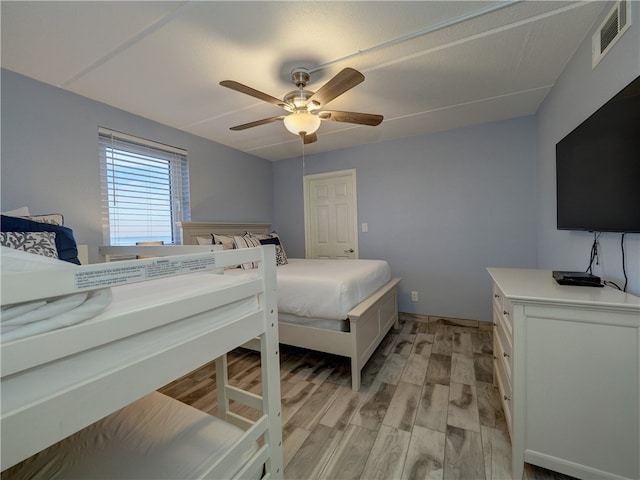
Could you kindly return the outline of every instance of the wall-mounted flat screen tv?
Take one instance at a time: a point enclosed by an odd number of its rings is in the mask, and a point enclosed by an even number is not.
[[[581,230],[593,232],[617,232],[640,233],[640,77],[638,77],[559,142],[556,146],[557,228],[561,230]]]

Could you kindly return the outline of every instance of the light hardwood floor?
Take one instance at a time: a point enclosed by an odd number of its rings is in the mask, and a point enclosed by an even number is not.
[[[497,388],[493,385],[491,324],[480,322],[401,314],[400,328],[389,333],[363,370],[361,391],[353,392],[350,387],[349,361],[344,358],[286,346],[281,347],[281,382],[285,472],[286,479],[433,479],[506,480],[511,478],[510,442]],[[210,364],[160,389],[163,393],[212,414],[216,414],[215,381],[215,366]],[[229,355],[229,382],[260,392],[260,370],[258,353],[239,348]],[[527,465],[524,476],[529,480],[566,480],[570,477]],[[258,412],[243,412],[257,417]]]

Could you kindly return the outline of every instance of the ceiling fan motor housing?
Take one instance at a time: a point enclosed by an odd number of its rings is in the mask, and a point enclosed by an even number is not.
[[[305,68],[300,67],[294,69],[291,74],[293,82],[297,87],[301,89],[305,87],[310,79],[310,74],[309,70]]]
[[[312,110],[319,107],[318,103],[313,101],[309,104],[308,99],[315,93],[307,90],[301,90],[292,91],[286,94],[283,99],[285,103],[295,108],[291,111],[308,110]]]

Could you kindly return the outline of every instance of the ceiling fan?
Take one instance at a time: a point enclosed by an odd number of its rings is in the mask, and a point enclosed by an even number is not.
[[[295,68],[292,72],[292,80],[298,89],[287,93],[282,100],[232,80],[221,81],[220,85],[254,97],[277,106],[290,113],[283,115],[271,117],[229,128],[234,131],[242,130],[282,120],[289,131],[302,137],[304,144],[308,144],[317,141],[316,133],[322,120],[333,121],[372,126],[379,125],[383,119],[382,115],[363,113],[328,110],[322,109],[332,100],[364,81],[364,75],[353,68],[345,68],[328,81],[316,92],[309,91],[304,89],[310,78],[310,70],[303,68]]]

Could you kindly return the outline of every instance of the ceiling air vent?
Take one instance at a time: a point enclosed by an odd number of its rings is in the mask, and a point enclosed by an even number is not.
[[[603,22],[594,34],[592,38],[592,68],[594,68],[599,62],[609,51],[626,30],[630,27],[630,10],[631,0],[621,0],[616,3]]]

